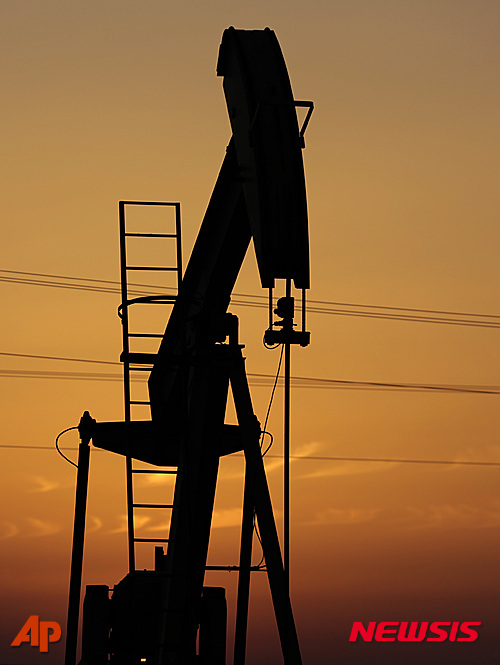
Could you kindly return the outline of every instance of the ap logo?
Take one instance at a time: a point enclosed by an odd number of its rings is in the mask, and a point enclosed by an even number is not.
[[[25,642],[29,642],[32,647],[38,647],[40,652],[47,653],[49,643],[56,642],[61,638],[61,627],[57,622],[51,621],[40,621],[38,615],[31,615],[10,645],[16,647]]]

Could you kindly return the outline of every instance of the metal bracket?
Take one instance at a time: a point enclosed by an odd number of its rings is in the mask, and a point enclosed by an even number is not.
[[[299,132],[299,136],[302,141],[302,147],[305,147],[304,139],[304,135],[306,130],[314,108],[314,103],[311,101],[294,101],[295,108],[299,107],[308,108],[308,110],[302,126]]]
[[[294,100],[293,104],[294,108],[300,107],[301,108],[309,108],[301,128],[299,131],[299,137],[302,149],[306,148],[305,145],[304,135],[310,120],[314,107],[314,103],[311,101],[300,101]],[[253,129],[259,113],[262,106],[288,106],[288,103],[259,102],[256,109],[248,131],[250,136],[252,136]]]

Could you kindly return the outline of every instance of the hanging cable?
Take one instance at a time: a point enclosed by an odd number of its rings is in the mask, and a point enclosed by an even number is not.
[[[266,428],[273,402],[276,389],[278,382],[282,361],[284,348],[283,344],[282,346],[274,383],[271,394],[263,428],[261,430],[260,446],[262,455],[263,458],[273,444],[273,437],[271,433],[266,430]],[[261,546],[262,552],[262,557],[257,567],[261,567],[264,560],[264,556],[262,544],[256,521],[255,507],[253,513],[253,529]],[[263,441],[266,434],[270,437],[270,443],[264,452],[262,454]],[[268,348],[277,348],[275,347],[265,347]]]
[[[263,436],[267,434],[270,438],[270,442],[268,446],[264,452],[262,453],[262,457],[264,457],[273,445],[274,439],[273,435],[270,432],[263,430],[261,433]]]
[[[274,398],[275,393],[279,378],[280,371],[283,357],[284,349],[284,345],[280,345],[282,346],[277,370],[271,394],[265,419],[263,428],[261,430],[261,435],[260,446],[262,451],[263,442],[263,438],[266,433],[271,436],[271,443],[266,450],[266,454],[272,444],[273,438],[271,434],[266,431],[267,424],[271,409]]]
[[[265,570],[266,568],[265,564],[264,563],[264,557],[262,541],[258,527],[255,518],[255,510],[254,512],[254,530],[261,547],[262,553],[262,554],[261,558],[259,562],[256,566],[259,570]]]
[[[58,434],[55,440],[55,445],[56,449],[61,456],[68,462],[77,468],[78,468],[78,465],[63,454],[59,447],[58,442],[60,437],[67,432],[73,430],[77,430],[79,426],[74,426],[64,430]]]

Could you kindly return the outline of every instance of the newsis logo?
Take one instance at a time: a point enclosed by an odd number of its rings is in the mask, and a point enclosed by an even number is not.
[[[11,644],[11,646],[16,647],[20,646],[23,642],[29,642],[32,647],[37,647],[41,653],[47,653],[49,649],[49,643],[57,642],[61,637],[61,627],[56,621],[40,621],[38,615],[32,615],[28,619]]]
[[[371,621],[365,627],[362,622],[354,622],[350,634],[349,641],[354,642],[359,638],[364,641],[374,641],[384,642],[389,641],[412,642],[440,642],[447,641],[468,642],[475,641],[478,637],[478,632],[472,626],[480,626],[482,622],[420,622],[416,621],[408,622],[381,622]]]

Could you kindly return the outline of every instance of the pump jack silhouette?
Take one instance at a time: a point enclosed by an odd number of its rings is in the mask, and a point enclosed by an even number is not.
[[[233,665],[243,665],[245,661],[252,548],[255,515],[258,525],[285,665],[300,665],[302,661],[289,595],[287,532],[284,539],[285,563],[282,557],[260,445],[261,425],[254,414],[238,332],[238,318],[227,311],[232,291],[249,244],[253,237],[262,287],[269,290],[269,327],[265,334],[265,343],[285,346],[285,384],[289,388],[290,344],[308,345],[310,335],[305,329],[305,293],[309,286],[308,220],[302,153],[304,133],[314,105],[294,100],[283,56],[273,30],[246,31],[229,28],[223,34],[216,71],[222,77],[233,134],[184,276],[181,268],[179,204],[156,204],[175,207],[177,228],[174,234],[139,234],[126,231],[125,210],[132,205],[156,205],[149,202],[120,202],[120,229],[122,260],[122,288],[123,360],[125,377],[125,421],[96,423],[86,411],[80,422],[80,443],[65,665],[75,665],[76,657],[90,439],[97,447],[123,455],[126,459],[129,551],[129,573],[115,587],[110,599],[107,585],[88,585],[83,610],[82,663],[89,665],[154,663],[158,665],[226,665],[226,605],[224,588],[203,586],[220,456],[242,451],[245,455],[245,472]],[[127,265],[126,248],[131,236],[170,236],[177,244],[177,295],[128,298],[127,271],[148,268]],[[172,505],[147,504],[171,510],[169,539],[140,539],[134,533],[134,510],[147,505],[134,503],[133,484],[135,459],[157,466],[157,472],[177,475]],[[172,302],[171,314],[156,354],[131,351],[128,312],[134,304]],[[147,369],[151,420],[131,420],[130,372]],[[135,543],[146,540],[167,542],[167,550],[156,546],[154,570],[136,570]],[[292,283],[302,294],[302,327],[295,331]],[[289,395],[285,394],[285,514],[287,497]],[[238,425],[224,424],[229,388],[232,392]],[[285,279],[286,295],[278,300],[273,322],[273,291],[276,279]],[[296,106],[308,108],[304,124],[299,131]]]

